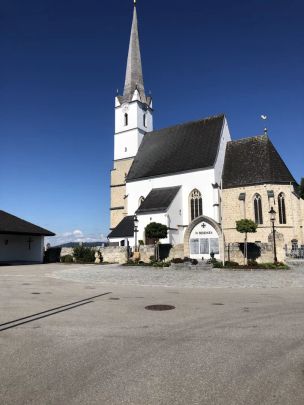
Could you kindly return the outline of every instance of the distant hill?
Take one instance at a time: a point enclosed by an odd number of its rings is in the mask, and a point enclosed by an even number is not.
[[[102,247],[107,245],[107,243],[98,241],[94,242],[84,242],[83,241],[82,246],[87,247]],[[70,242],[68,243],[67,243],[55,246],[53,247],[69,248],[73,248],[78,246],[81,244],[78,242]]]

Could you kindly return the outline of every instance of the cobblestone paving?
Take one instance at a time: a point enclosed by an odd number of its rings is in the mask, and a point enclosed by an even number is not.
[[[172,270],[169,268],[161,269],[130,267],[126,267],[115,265],[105,265],[101,266],[87,265],[58,265],[53,271],[48,273],[47,276],[70,281],[108,285],[145,286],[157,286],[181,288],[277,288],[291,287],[304,288],[304,267],[298,267],[290,270],[268,271],[259,270],[251,271],[232,271],[216,269],[210,270]]]

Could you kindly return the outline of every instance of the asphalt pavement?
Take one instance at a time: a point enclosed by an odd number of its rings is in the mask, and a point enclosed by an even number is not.
[[[58,266],[43,266],[0,267],[0,403],[4,405],[76,405],[80,404],[116,405],[120,404],[137,405],[225,405],[273,405],[304,405],[304,296],[302,288],[270,288],[266,286],[245,288],[193,288],[170,285],[125,285],[88,281],[85,277],[80,280],[67,280],[58,276],[58,272],[65,272],[67,267]],[[148,311],[145,306],[161,304],[172,305],[175,309],[164,311]],[[162,278],[161,271],[156,277]],[[83,271],[89,271],[85,265]]]

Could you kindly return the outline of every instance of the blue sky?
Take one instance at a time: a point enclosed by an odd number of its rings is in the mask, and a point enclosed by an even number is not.
[[[124,79],[133,6],[131,0],[104,1],[94,0],[1,0],[0,27],[0,126],[1,148],[0,173],[0,208],[56,232],[62,240],[99,239],[101,234],[107,235],[109,224],[109,186],[113,155],[114,97],[117,89],[122,90]],[[152,90],[155,111],[154,119],[155,129],[224,112],[227,116],[233,140],[262,133],[263,126],[259,116],[263,113],[269,116],[269,135],[297,180],[304,175],[303,153],[304,149],[304,35],[303,20],[304,6],[302,0],[277,0],[225,1],[138,0],[139,27],[146,91]]]

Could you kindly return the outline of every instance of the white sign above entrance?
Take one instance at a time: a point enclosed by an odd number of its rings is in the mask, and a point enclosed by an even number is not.
[[[212,226],[205,222],[202,222],[195,226],[191,233],[190,239],[195,238],[218,238],[218,235],[216,231]]]

